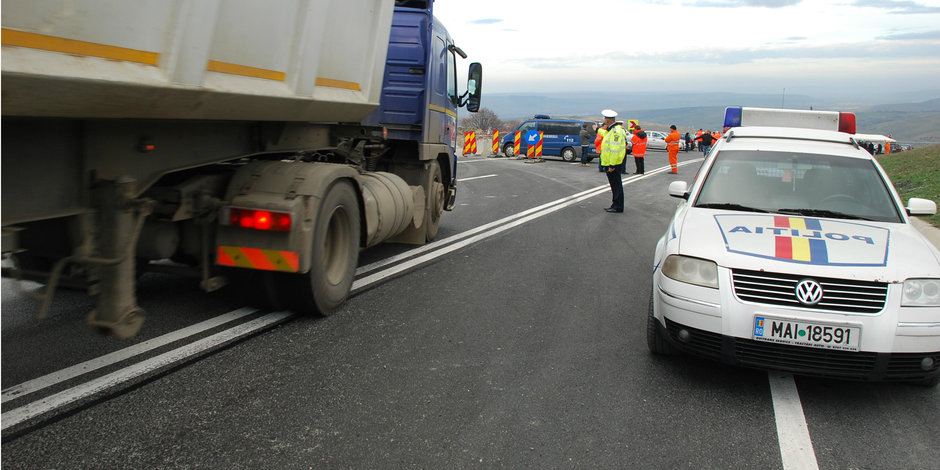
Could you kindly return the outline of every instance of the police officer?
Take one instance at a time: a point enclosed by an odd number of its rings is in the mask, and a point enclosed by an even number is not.
[[[606,173],[612,192],[612,205],[604,211],[620,213],[624,212],[624,197],[620,166],[624,161],[626,146],[626,133],[621,124],[614,121],[618,113],[609,109],[604,109],[601,114],[604,118],[604,125],[605,131],[601,145],[601,165],[606,169]]]

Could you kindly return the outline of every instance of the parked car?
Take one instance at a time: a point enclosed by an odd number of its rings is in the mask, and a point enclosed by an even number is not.
[[[567,162],[580,161],[582,152],[581,147],[580,132],[585,121],[565,119],[552,119],[546,115],[536,115],[533,119],[527,120],[522,123],[514,130],[503,136],[500,144],[504,155],[508,157],[515,155],[514,144],[514,132],[521,132],[520,155],[527,155],[528,143],[526,139],[526,134],[531,131],[541,131],[543,140],[542,151],[542,156],[558,156]]]
[[[647,147],[648,150],[652,149],[655,150],[666,150],[666,144],[665,139],[667,135],[666,133],[658,131],[643,130],[646,132],[648,138]]]

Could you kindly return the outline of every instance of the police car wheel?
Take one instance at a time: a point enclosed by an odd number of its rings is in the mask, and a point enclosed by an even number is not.
[[[514,150],[514,144],[512,143],[508,143],[503,146],[503,152],[506,157],[511,157],[515,155]]]
[[[571,148],[569,147],[565,147],[567,148],[562,149],[561,154],[562,159],[567,162],[572,162],[575,160],[576,156],[575,151]]]

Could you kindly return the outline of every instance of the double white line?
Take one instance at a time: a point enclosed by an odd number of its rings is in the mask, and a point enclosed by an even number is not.
[[[2,413],[0,426],[3,430],[118,386],[129,381],[180,362],[205,351],[230,343],[240,338],[288,320],[296,314],[290,312],[274,312],[214,334],[165,353],[152,357],[14,409]],[[357,276],[364,275],[355,280],[352,287],[353,294],[383,280],[480,241],[598,195],[609,190],[609,185],[602,185],[513,215],[359,268],[355,271]],[[251,308],[242,308],[194,325],[17,385],[2,391],[2,403],[21,398],[97,370],[113,366],[156,349],[241,319],[258,311]],[[663,168],[624,180],[625,185],[667,170]]]

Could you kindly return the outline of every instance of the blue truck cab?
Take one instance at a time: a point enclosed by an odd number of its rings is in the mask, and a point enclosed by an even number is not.
[[[592,122],[570,119],[553,119],[546,115],[535,115],[533,119],[526,120],[514,130],[506,134],[501,140],[501,148],[505,156],[515,156],[514,141],[515,132],[521,132],[520,155],[526,155],[528,147],[526,136],[530,131],[542,132],[543,142],[542,151],[543,156],[557,156],[568,162],[580,161],[582,152],[580,133],[585,126],[590,126]],[[594,158],[590,154],[588,158]]]
[[[458,90],[457,55],[464,59],[468,56],[458,47],[442,23],[433,17],[433,0],[396,0],[390,35],[379,107],[362,122],[363,126],[382,129],[394,153],[392,160],[398,167],[396,173],[402,174],[402,166],[432,167],[429,172],[417,169],[413,178],[405,177],[409,184],[420,184],[432,192],[438,183],[443,183],[445,190],[443,197],[445,210],[453,210],[456,190],[457,110],[464,105],[470,113],[478,111],[480,104],[482,77],[482,65],[475,62],[470,64],[465,91],[462,95]],[[422,181],[425,174],[430,174],[431,181]]]

